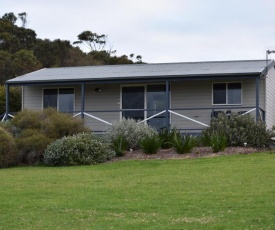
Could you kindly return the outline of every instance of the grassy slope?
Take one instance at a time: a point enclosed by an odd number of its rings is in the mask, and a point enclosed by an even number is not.
[[[186,160],[172,160],[128,161],[92,166],[52,168],[42,167],[18,168],[4,169],[0,170],[0,229],[275,229],[275,154],[266,154],[224,156],[215,158],[210,158]]]

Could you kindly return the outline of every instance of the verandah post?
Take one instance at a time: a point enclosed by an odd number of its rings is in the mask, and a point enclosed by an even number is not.
[[[5,118],[6,122],[8,119],[9,114],[8,116],[9,113],[9,89],[10,85],[8,84],[6,84],[6,107]]]
[[[83,82],[81,85],[81,118],[84,119],[85,104],[85,85]]]
[[[166,81],[166,129],[169,130],[170,130],[170,126],[169,111],[168,111],[170,108],[170,101],[169,86],[169,81]]]
[[[259,117],[259,79],[261,78],[257,77],[256,78],[256,121],[258,121]]]

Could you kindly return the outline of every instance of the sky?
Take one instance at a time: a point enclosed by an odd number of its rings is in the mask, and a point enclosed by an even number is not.
[[[73,42],[77,40],[77,35],[84,31],[88,30],[98,34],[108,35],[108,49],[117,50],[117,55],[131,55],[129,54],[141,55],[144,62],[155,63],[212,61],[243,60],[265,59],[267,50],[275,50],[275,23],[274,0],[46,0],[0,0],[0,17],[6,13],[12,12],[16,15],[22,12],[27,12],[27,23],[26,27],[35,30],[38,38],[52,40],[56,39],[67,40]],[[275,59],[275,54],[271,54],[269,58]],[[19,19],[17,24],[21,25]]]

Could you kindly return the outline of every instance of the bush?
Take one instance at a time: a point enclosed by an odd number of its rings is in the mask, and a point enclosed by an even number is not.
[[[176,151],[176,152],[180,154],[187,153],[191,152],[191,151],[195,145],[195,139],[194,137],[190,135],[186,135],[182,137],[181,135],[175,135],[175,137],[173,141],[173,147]]]
[[[0,128],[0,166],[1,168],[10,166],[15,164],[16,160],[15,161],[16,157],[17,149],[15,141],[12,135],[7,131],[1,127]]]
[[[27,110],[23,110],[15,115],[15,117],[11,120],[11,124],[15,126],[16,128],[20,130],[29,129],[34,129],[39,130],[41,129],[41,125],[42,119],[41,121],[42,113],[41,111]]]
[[[227,141],[226,137],[222,134],[217,133],[213,133],[210,137],[211,146],[213,150],[213,152],[215,152],[224,151],[227,145]]]
[[[176,128],[174,128],[171,130],[170,131],[165,128],[166,129],[162,129],[159,133],[159,136],[161,140],[162,144],[161,143],[161,148],[166,149],[172,148],[173,144],[173,141],[176,135],[180,135],[180,134]]]
[[[115,152],[118,157],[124,156],[126,151],[128,147],[128,143],[125,138],[124,138],[120,136],[116,137],[116,138],[112,140],[111,147]]]
[[[146,136],[154,134],[157,134],[157,131],[151,127],[147,125],[142,123],[138,123],[133,119],[123,119],[122,121],[114,123],[107,131],[107,135],[110,140],[114,140],[115,139],[119,136],[123,138],[128,142],[129,146],[129,148],[133,149],[137,149],[139,147],[138,145],[141,139]]]
[[[9,111],[12,112],[17,112],[21,110],[21,87],[10,87],[9,94]],[[0,85],[0,115],[5,113],[6,111],[6,89],[5,85]]]
[[[211,136],[209,132],[207,132],[203,131],[199,137],[198,140],[199,138],[199,144],[205,147],[211,147]]]
[[[11,121],[11,123],[14,128],[12,129],[16,137],[16,142],[18,146],[19,150],[18,159],[22,164],[35,164],[39,162],[39,159],[42,159],[45,150],[48,144],[52,142],[65,136],[73,135],[78,133],[89,132],[90,130],[84,126],[84,124],[82,120],[73,119],[67,114],[60,113],[53,108],[49,108],[42,111],[24,110],[18,113]]]
[[[144,137],[140,142],[140,146],[145,153],[148,154],[155,154],[160,150],[162,142],[161,138],[156,134],[152,134],[152,135]]]
[[[44,155],[44,161],[45,165],[52,166],[60,166],[83,165],[96,164],[105,162],[115,156],[115,152],[111,149],[109,144],[104,143],[91,134],[83,133],[72,136],[64,137],[55,141],[46,148]]]
[[[73,135],[73,134],[85,132],[89,132],[90,130],[84,126],[84,121],[77,119],[72,119],[69,114],[60,113],[53,108],[48,108],[42,111],[24,110],[18,113],[11,122],[16,127],[20,130],[31,129],[38,130],[49,138],[54,139],[59,139],[65,136]]]
[[[247,146],[254,147],[265,147],[269,146],[271,136],[271,132],[266,129],[266,125],[261,121],[255,122],[254,118],[249,115],[242,115],[232,114],[230,118],[223,114],[219,114],[218,118],[214,118],[211,120],[210,127],[203,131],[202,134],[209,133],[207,134],[211,135],[216,132],[224,135],[227,139],[227,146],[244,146],[244,143],[247,143]]]
[[[44,134],[37,130],[27,129],[22,131],[16,139],[16,142],[19,150],[18,153],[18,159],[21,164],[31,164],[31,165],[39,163],[48,144],[50,144],[53,140],[48,137]]]

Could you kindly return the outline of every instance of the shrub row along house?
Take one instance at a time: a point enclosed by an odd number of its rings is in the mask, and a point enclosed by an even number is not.
[[[126,65],[93,66],[54,68],[46,68],[6,81],[7,94],[6,117],[9,113],[9,86],[22,86],[22,109],[30,109],[39,110],[52,106],[61,112],[71,113],[74,117],[84,118],[86,123],[94,132],[102,132],[115,121],[120,120],[124,117],[137,119],[159,129],[166,127],[174,127],[189,132],[197,132],[208,126],[212,117],[222,112],[227,113],[251,114],[258,120],[264,120],[269,129],[275,124],[275,73],[273,60],[252,60],[248,61],[228,61],[204,62]]]

